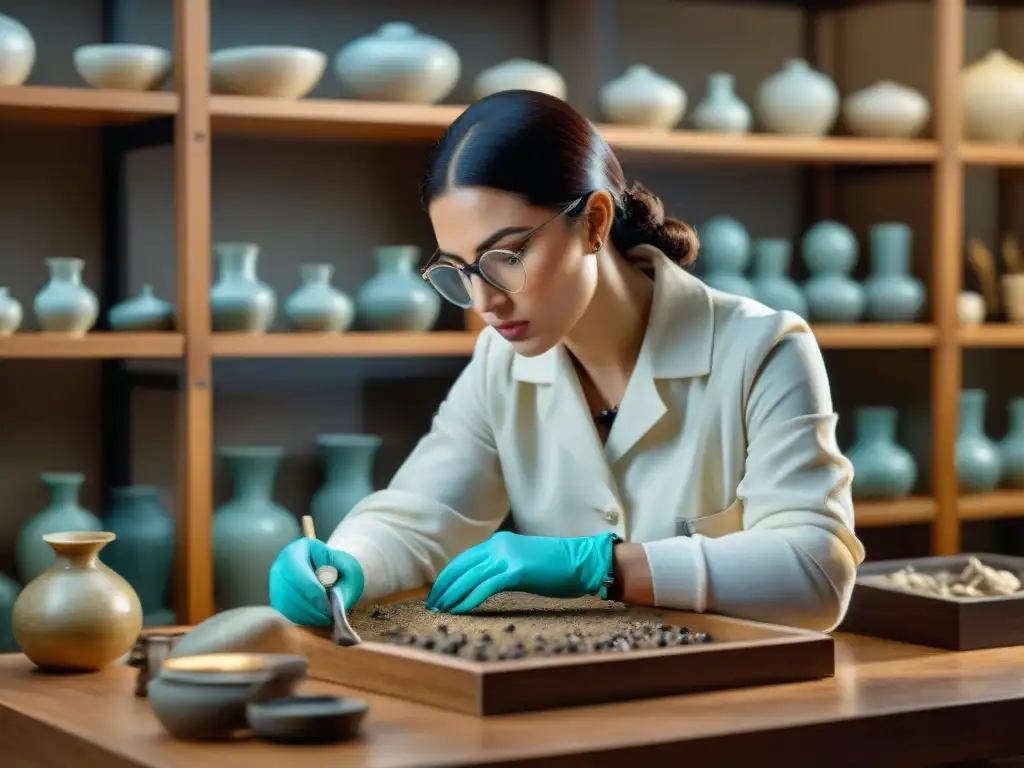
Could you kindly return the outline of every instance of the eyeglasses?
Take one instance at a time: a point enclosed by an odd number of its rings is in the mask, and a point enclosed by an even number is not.
[[[527,233],[520,247],[514,251],[505,249],[492,249],[484,251],[474,263],[461,265],[446,261],[437,261],[441,256],[437,252],[423,269],[421,275],[443,298],[464,309],[472,308],[473,302],[471,277],[477,274],[489,284],[506,293],[515,294],[525,289],[527,278],[527,271],[523,259],[524,252],[533,236],[551,221],[571,211],[582,201],[580,197],[564,207],[556,214]]]

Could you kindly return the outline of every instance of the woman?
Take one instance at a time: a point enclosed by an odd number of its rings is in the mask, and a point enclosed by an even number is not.
[[[695,259],[698,243],[690,226],[664,215],[660,200],[637,183],[627,188],[620,163],[588,121],[559,99],[526,90],[497,93],[472,105],[448,128],[429,165],[422,193],[439,246],[423,274],[445,299],[477,311],[490,327],[481,333],[471,359],[436,414],[433,424],[386,488],[359,502],[324,543],[300,538],[283,550],[270,572],[270,603],[295,623],[320,627],[332,623],[314,568],[328,563],[338,568],[345,606],[434,582],[426,606],[437,611],[465,613],[500,591],[523,591],[550,597],[596,596],[631,603],[724,614],[829,631],[843,616],[864,549],[854,533],[850,463],[839,451],[827,375],[815,338],[801,318],[709,288],[680,268]],[[518,533],[496,532],[511,508]]]

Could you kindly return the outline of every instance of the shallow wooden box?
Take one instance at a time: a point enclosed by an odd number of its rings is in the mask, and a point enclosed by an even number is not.
[[[312,630],[303,631],[303,651],[308,659],[310,677],[473,715],[492,715],[654,697],[709,690],[818,679],[834,675],[834,641],[827,634],[705,614],[659,611],[665,622],[709,633],[716,642],[651,650],[478,662],[419,649],[371,641],[349,648],[336,647],[326,634]]]
[[[979,598],[945,598],[914,594],[880,582],[880,578],[911,565],[923,574],[943,570],[959,571],[965,567],[969,556],[977,557],[983,564],[1013,573],[1024,579],[1024,558],[993,554],[965,554],[949,556],[880,561],[860,566],[848,612],[838,631],[878,637],[955,651],[963,651],[1020,645],[1024,643],[1024,594]]]

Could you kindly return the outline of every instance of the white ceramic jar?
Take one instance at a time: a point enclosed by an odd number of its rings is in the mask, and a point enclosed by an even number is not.
[[[735,93],[735,80],[733,75],[728,73],[712,73],[708,77],[706,94],[694,109],[693,116],[694,127],[702,131],[725,133],[745,133],[749,131],[752,120],[751,110]]]
[[[958,294],[957,301],[957,315],[959,323],[963,325],[975,325],[983,323],[986,317],[987,311],[985,301],[981,294],[973,291],[962,291]]]
[[[9,293],[9,288],[0,286],[0,336],[7,336],[12,334],[17,331],[21,324],[23,317],[23,309],[20,303]]]
[[[911,138],[919,134],[929,119],[931,112],[930,104],[923,94],[915,89],[884,79],[849,95],[843,101],[843,117],[845,125],[852,134],[859,136],[883,138]]]
[[[567,90],[565,81],[559,72],[552,67],[541,62],[519,58],[511,58],[481,71],[474,80],[473,91],[474,99],[480,99],[500,91],[521,89],[545,93],[564,100]]]
[[[964,113],[964,136],[970,140],[1004,142],[1018,142],[1024,135],[1024,64],[1014,59],[1001,50],[995,49],[964,69],[962,76],[962,97]]]
[[[603,115],[612,123],[662,129],[670,129],[679,123],[685,113],[687,97],[683,88],[673,81],[657,73],[647,65],[635,64],[628,67],[622,75],[606,83],[600,90],[599,99]]]
[[[826,75],[812,68],[806,60],[793,58],[787,61],[781,69],[763,81],[757,90],[754,105],[756,114],[766,130],[777,133],[814,136],[823,136],[830,132],[837,118],[839,105],[839,94],[835,83]]]
[[[36,47],[34,39],[27,27],[9,16],[0,14],[0,86],[11,86],[22,85],[28,78],[34,66],[36,55]]]
[[[335,73],[348,93],[356,99],[421,103],[438,103],[450,94],[462,74],[460,56],[451,45],[441,39],[422,33],[409,23],[396,21],[383,24],[372,34],[355,39],[344,46],[337,55],[334,62]]]

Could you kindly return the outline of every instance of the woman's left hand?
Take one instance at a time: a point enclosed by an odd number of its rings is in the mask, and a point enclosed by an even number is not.
[[[452,613],[463,613],[473,610],[491,596],[504,591],[521,591],[552,598],[570,598],[600,594],[604,583],[612,568],[612,549],[615,536],[610,533],[587,537],[559,538],[521,535],[501,530],[486,541],[459,554],[441,571],[426,599],[427,609]]]

